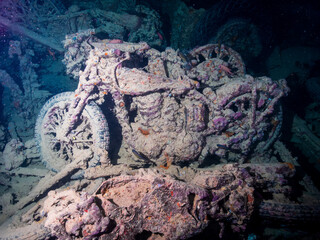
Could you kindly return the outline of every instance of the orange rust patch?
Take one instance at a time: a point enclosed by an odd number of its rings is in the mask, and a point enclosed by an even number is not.
[[[295,169],[295,167],[292,163],[288,162],[284,162],[284,164],[286,164],[291,170]]]
[[[230,137],[234,135],[236,133],[233,132],[228,131],[224,132],[225,136],[229,138]]]
[[[166,158],[166,167],[165,165],[161,165],[158,167],[163,168],[167,170],[171,165],[172,163],[172,161],[167,153],[165,152],[164,154]]]
[[[90,233],[86,230],[84,229],[82,232],[83,237],[85,237],[89,235]]]
[[[252,195],[250,193],[247,197],[248,201],[248,203],[251,203],[249,204],[253,203],[254,199]]]
[[[148,130],[142,129],[140,126],[138,129],[142,134],[146,136],[150,134],[150,131]]]
[[[273,125],[272,131],[273,133],[276,129],[279,123],[279,121],[274,119],[272,119],[271,122],[272,126]]]

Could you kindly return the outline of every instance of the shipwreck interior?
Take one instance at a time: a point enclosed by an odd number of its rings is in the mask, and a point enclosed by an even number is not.
[[[311,0],[264,0],[260,1],[244,0],[162,0],[1,0],[0,6],[0,239],[159,239],[306,239],[320,239],[318,224],[320,219],[320,2]]]

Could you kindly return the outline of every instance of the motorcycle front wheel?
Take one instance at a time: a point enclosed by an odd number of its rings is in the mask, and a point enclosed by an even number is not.
[[[58,138],[58,131],[60,131],[64,121],[69,121],[68,114],[72,100],[74,96],[74,92],[65,92],[56,95],[49,99],[42,108],[37,118],[35,130],[35,139],[39,150],[41,154],[41,158],[46,167],[54,171],[59,171],[66,165],[74,160],[78,157],[89,156],[88,165],[91,166],[98,165],[101,161],[101,153],[107,153],[109,144],[109,131],[106,119],[101,110],[93,100],[86,105],[73,129],[71,131],[67,136],[67,140]]]

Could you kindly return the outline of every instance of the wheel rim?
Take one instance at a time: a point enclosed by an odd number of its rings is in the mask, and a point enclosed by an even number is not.
[[[93,155],[92,148],[94,142],[94,138],[92,128],[92,123],[86,111],[83,111],[73,130],[69,133],[67,137],[61,136],[63,122],[68,121],[68,117],[70,104],[68,103],[62,103],[60,102],[57,106],[53,106],[46,114],[43,121],[43,125],[41,134],[42,142],[42,155],[46,158],[46,162],[55,170],[59,170],[68,163],[72,162],[75,158],[75,155],[79,156],[84,155],[88,155],[89,150]]]

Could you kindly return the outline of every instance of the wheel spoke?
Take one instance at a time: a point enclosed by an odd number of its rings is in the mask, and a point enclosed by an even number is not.
[[[86,116],[81,116],[81,118],[70,136],[72,140],[69,142],[62,141],[56,138],[57,132],[65,119],[68,115],[68,107],[62,109],[58,107],[54,108],[53,107],[51,111],[48,115],[49,122],[46,127],[43,133],[46,137],[49,149],[55,154],[57,158],[65,160],[72,160],[75,149],[79,150],[83,150],[93,145],[93,140],[91,130],[91,124],[89,120]]]
[[[96,135],[96,128],[93,128],[94,121],[92,119],[95,115],[95,108],[98,106],[88,106],[88,108],[84,110],[70,132],[69,132],[67,136],[61,136],[62,127],[67,119],[70,115],[70,104],[72,101],[74,95],[69,97],[68,94],[61,94],[61,97],[58,96],[50,100],[50,104],[45,105],[42,111],[41,119],[37,119],[42,127],[39,127],[39,142],[41,144],[43,160],[47,165],[53,169],[60,170],[66,164],[73,161],[75,153],[81,155],[81,152],[86,152],[92,148]],[[91,150],[93,158],[95,156]]]

